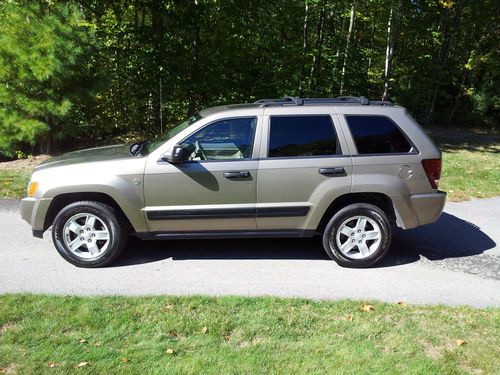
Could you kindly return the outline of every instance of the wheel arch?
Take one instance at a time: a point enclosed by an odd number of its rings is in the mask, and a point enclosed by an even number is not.
[[[52,200],[45,217],[43,231],[47,229],[52,225],[57,214],[66,206],[72,203],[80,201],[93,201],[105,204],[114,208],[118,211],[119,214],[126,224],[128,230],[134,230],[134,228],[124,211],[116,201],[108,194],[100,192],[79,192],[77,193],[65,193],[55,196]]]
[[[347,193],[336,198],[328,207],[325,211],[317,227],[317,232],[322,233],[327,224],[333,215],[341,209],[351,204],[358,203],[363,203],[372,204],[383,210],[386,214],[391,224],[395,224],[397,221],[397,217],[393,203],[391,198],[384,193],[372,192],[361,192],[359,193]]]

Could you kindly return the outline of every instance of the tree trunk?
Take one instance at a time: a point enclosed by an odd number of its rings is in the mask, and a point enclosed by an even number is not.
[[[387,100],[389,95],[390,85],[390,81],[392,73],[392,69],[394,54],[396,46],[396,41],[398,36],[399,30],[400,18],[403,1],[399,0],[398,5],[394,14],[392,4],[391,6],[387,30],[387,43],[385,63],[384,78],[384,88],[382,98],[382,100]]]
[[[40,150],[42,154],[52,155],[53,153],[53,139],[50,133],[51,129],[46,135],[42,137],[40,144]],[[46,119],[46,123],[49,124],[49,123]]]
[[[299,78],[298,97],[302,96],[303,92],[303,85],[305,65],[307,56],[308,42],[308,0],[305,0],[305,11],[303,27],[303,43],[302,56],[302,60],[300,68]]]
[[[159,82],[161,73],[160,67],[164,64],[164,29],[163,6],[163,2],[160,0],[152,0],[151,5],[151,24],[153,41],[153,45],[155,56],[155,69],[153,69],[154,74],[153,78],[154,83]],[[150,126],[149,132],[154,133],[158,132],[161,128],[159,114],[161,105],[159,96],[155,93],[151,93],[152,105],[152,122]]]
[[[342,41],[344,36],[345,28],[345,24],[346,18],[342,16],[342,20],[340,32],[338,38],[337,47],[335,56],[335,60],[334,67],[332,73],[332,85],[331,89],[332,93],[338,92],[336,90],[337,86],[338,88],[336,79],[337,77],[337,73],[339,69],[340,53],[342,45]]]
[[[188,108],[187,113],[188,117],[192,116],[196,111],[198,94],[196,88],[197,83],[198,79],[199,61],[200,47],[200,17],[198,5],[198,1],[194,0],[194,9],[192,21],[192,25],[194,33],[191,49],[192,55],[192,62],[190,72],[190,79],[188,93]]]
[[[456,94],[452,108],[448,117],[448,121],[450,124],[453,120],[455,116],[455,114],[459,106],[460,102],[464,95],[464,88],[466,84],[468,75],[468,70],[464,68],[464,71],[460,85],[460,89],[458,93]]]
[[[355,12],[356,0],[354,0],[352,3],[350,15],[350,20],[348,32],[347,36],[345,49],[342,70],[340,88],[340,94],[344,96],[345,78],[346,72],[348,59],[348,55],[350,44],[351,37],[354,29],[355,16]]]
[[[313,63],[311,68],[310,77],[310,85],[313,89],[314,96],[317,96],[318,92],[321,69],[322,48],[324,39],[324,24],[326,8],[326,0],[323,0],[321,6],[319,18],[318,23],[316,43],[316,55],[314,56]]]
[[[460,0],[455,5],[455,7],[450,9],[446,9],[443,15],[441,25],[443,30],[442,32],[442,36],[436,59],[435,68],[433,72],[431,80],[433,87],[426,113],[424,123],[427,127],[433,123],[434,111],[441,83],[442,74],[447,65],[448,55],[449,49],[454,32],[457,28],[462,8],[462,1]]]

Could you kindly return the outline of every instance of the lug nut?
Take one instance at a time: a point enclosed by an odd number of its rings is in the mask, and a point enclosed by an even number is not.
[[[82,230],[80,230],[80,234],[83,234],[85,232]]]
[[[92,233],[91,236],[94,237],[96,236],[95,233]]]
[[[361,244],[363,242],[361,240],[357,242]]]
[[[352,239],[353,244],[355,241],[355,239]]]
[[[355,235],[354,231],[352,234],[351,232],[351,236],[354,236]]]
[[[87,231],[90,231],[90,228],[86,228]]]
[[[364,234],[362,236],[364,239],[366,235]]]
[[[84,237],[81,237],[80,240],[83,241],[84,239]]]
[[[361,233],[361,230],[358,230],[358,233]]]

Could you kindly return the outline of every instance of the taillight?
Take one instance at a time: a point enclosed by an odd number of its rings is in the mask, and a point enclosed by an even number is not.
[[[438,187],[439,182],[441,173],[441,167],[442,163],[441,159],[428,159],[426,160],[422,160],[422,165],[426,173],[428,179],[433,189],[437,189]]]

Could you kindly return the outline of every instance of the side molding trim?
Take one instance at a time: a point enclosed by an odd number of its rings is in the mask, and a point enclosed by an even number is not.
[[[287,206],[283,207],[256,207],[222,208],[196,209],[166,210],[148,211],[147,216],[148,220],[178,220],[201,219],[216,219],[239,218],[247,218],[288,217],[295,217],[306,216],[310,208],[309,206]]]
[[[181,232],[141,232],[135,233],[139,238],[145,240],[198,239],[219,239],[242,238],[287,238],[292,237],[296,238],[311,237],[315,235],[316,231],[310,230],[282,229],[284,230],[258,230],[254,231],[250,230],[224,231],[199,231],[189,232],[185,231]]]

